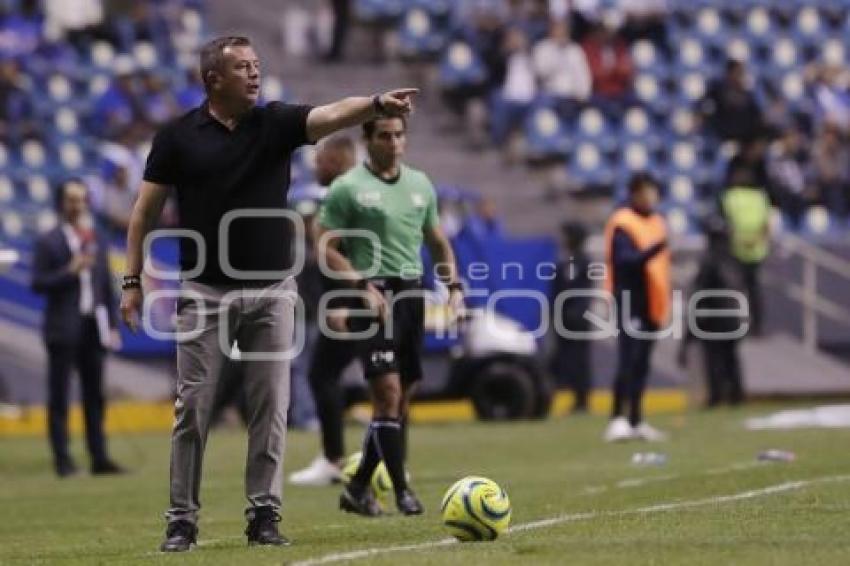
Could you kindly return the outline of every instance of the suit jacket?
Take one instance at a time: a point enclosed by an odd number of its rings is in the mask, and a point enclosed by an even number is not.
[[[32,284],[33,291],[47,296],[43,322],[43,335],[46,343],[74,344],[81,340],[83,317],[79,310],[81,287],[79,275],[71,273],[67,268],[73,255],[61,225],[38,237],[35,248]],[[107,252],[108,243],[98,234],[96,239],[97,245],[96,258],[91,270],[91,280],[95,308],[101,306],[106,307],[110,328],[116,328],[117,317],[115,296],[113,290]]]

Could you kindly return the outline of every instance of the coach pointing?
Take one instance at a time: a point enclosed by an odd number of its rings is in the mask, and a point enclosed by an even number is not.
[[[220,347],[219,332],[244,353],[266,353],[265,359],[246,362],[245,383],[249,414],[249,439],[245,483],[248,502],[246,535],[249,544],[284,545],[289,541],[279,533],[283,455],[289,397],[289,363],[267,353],[282,353],[291,347],[294,322],[295,283],[290,270],[291,231],[287,221],[274,213],[285,208],[290,179],[290,161],[293,150],[341,129],[357,125],[381,115],[400,116],[411,112],[414,89],[403,89],[366,97],[353,97],[318,107],[273,102],[258,107],[261,73],[259,60],[247,37],[221,37],[206,44],[200,52],[200,69],[207,96],[206,102],[162,128],[154,138],[128,232],[128,270],[123,279],[121,309],[125,323],[136,330],[143,297],[140,281],[143,264],[143,241],[159,217],[169,186],[176,189],[180,228],[201,236],[202,246],[192,238],[180,239],[181,289],[184,293],[177,306],[177,332],[186,333],[177,346],[178,384],[171,452],[170,507],[166,515],[168,525],[161,551],[186,551],[196,542],[202,463],[216,378],[228,348]],[[264,209],[273,217],[251,214],[248,209]]]

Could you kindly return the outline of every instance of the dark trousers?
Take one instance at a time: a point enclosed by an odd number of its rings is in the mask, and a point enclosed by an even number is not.
[[[87,445],[93,466],[106,460],[106,447],[103,429],[104,409],[104,400],[102,382],[102,374],[104,351],[100,341],[96,322],[93,317],[87,317],[84,322],[79,342],[75,344],[48,343],[48,424],[49,438],[56,467],[71,461],[68,446],[68,423],[69,391],[71,370],[76,369],[80,378]]]
[[[340,382],[343,370],[349,365],[358,353],[356,345],[353,341],[335,340],[320,333],[312,358],[308,378],[315,402],[317,415],[320,423],[323,454],[329,461],[334,462],[344,457],[343,423],[344,399]]]
[[[334,60],[340,60],[344,55],[344,49],[350,26],[350,0],[332,0],[332,7],[334,15],[334,21],[332,35],[332,42],[330,50],[327,57]]]
[[[554,366],[554,371],[557,383],[565,385],[573,391],[575,399],[573,411],[583,411],[587,409],[589,392],[591,387],[590,340],[571,340],[559,338],[556,343]]]
[[[651,339],[642,339],[631,336],[621,326],[618,338],[618,366],[614,384],[614,399],[612,417],[616,418],[624,415],[628,404],[629,422],[633,427],[642,422],[642,401],[648,379],[651,354],[655,341]],[[644,331],[653,331],[657,330],[653,324],[643,320],[638,329]]]
[[[707,406],[715,406],[725,401],[731,404],[737,404],[743,401],[743,391],[740,367],[737,348],[738,340],[703,340],[704,359],[708,390]]]
[[[750,320],[750,333],[757,336],[762,334],[763,328],[763,314],[761,292],[761,288],[759,280],[760,262],[749,263],[741,262],[741,268],[749,304]]]

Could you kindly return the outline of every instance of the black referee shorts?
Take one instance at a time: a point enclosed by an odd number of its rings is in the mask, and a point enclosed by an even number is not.
[[[362,361],[366,380],[389,373],[399,373],[402,383],[414,383],[422,378],[421,358],[422,354],[424,326],[424,297],[420,280],[407,280],[396,278],[378,278],[370,280],[386,297],[392,324],[381,323],[376,333],[371,337],[357,340],[357,349]],[[356,319],[351,321],[350,327],[351,331],[363,331],[375,322],[365,319]]]

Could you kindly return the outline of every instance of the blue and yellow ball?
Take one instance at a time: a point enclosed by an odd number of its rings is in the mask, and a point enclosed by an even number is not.
[[[510,523],[511,513],[511,505],[507,493],[495,482],[484,477],[469,476],[458,481],[450,487],[443,498],[441,505],[443,524],[450,534],[462,542],[493,540],[506,531]]]
[[[380,504],[386,503],[393,490],[393,484],[383,460],[378,465],[373,473],[370,484]],[[359,467],[362,456],[362,452],[357,452],[347,457],[342,470],[342,474],[344,483],[349,483]]]

